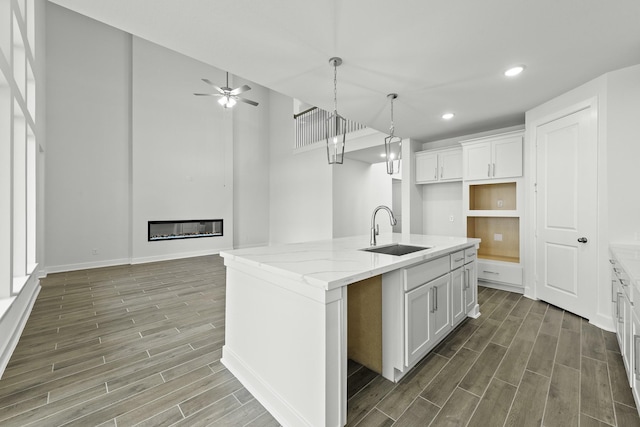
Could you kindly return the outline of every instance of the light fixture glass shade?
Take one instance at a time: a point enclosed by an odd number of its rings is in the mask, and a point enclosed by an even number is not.
[[[229,108],[233,107],[236,103],[236,100],[228,96],[222,96],[217,102],[225,108]]]
[[[338,114],[336,110],[325,122],[325,130],[327,149],[327,158],[329,164],[343,164],[346,133],[346,127],[347,123],[346,119]]]
[[[385,155],[386,159],[387,173],[391,175],[398,173],[400,169],[400,165],[402,150],[402,139],[397,136],[391,135],[386,137],[384,141],[385,147]]]
[[[387,171],[389,175],[397,174],[400,170],[400,166],[402,150],[402,139],[394,134],[395,133],[393,102],[399,96],[395,93],[391,93],[386,96],[390,101],[391,120],[390,133],[384,140]]]

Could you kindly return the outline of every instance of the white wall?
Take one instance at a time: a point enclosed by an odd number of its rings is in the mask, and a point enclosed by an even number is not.
[[[640,241],[640,192],[634,186],[640,181],[640,169],[637,164],[640,157],[640,129],[637,124],[640,119],[640,64],[607,74],[607,176],[609,240],[614,241]]]
[[[203,77],[215,81],[224,81],[225,75],[219,70],[147,41],[133,37],[132,91],[132,169],[133,173],[132,190],[133,200],[132,221],[132,262],[140,262],[211,253],[233,247],[233,128],[232,123],[234,111],[221,108],[213,97],[195,97],[193,92],[207,92],[212,89],[201,81]],[[207,238],[148,242],[147,222],[151,220],[188,220],[193,219],[224,219],[224,236]]]
[[[375,208],[380,205],[392,206],[392,177],[386,173],[386,163],[370,164],[348,159],[344,159],[344,165],[333,167],[333,237],[342,237],[360,235],[364,236],[363,245],[368,246],[368,238],[371,226],[371,216]],[[380,234],[393,232],[386,212],[380,212],[376,218],[380,228]]]
[[[253,87],[245,96],[260,102],[259,108],[241,103],[232,110],[224,110],[211,97],[196,97],[192,93],[212,90],[200,78],[222,83],[226,80],[223,71],[51,4],[47,4],[46,34],[49,51],[47,66],[47,128],[45,202],[38,214],[44,217],[47,271],[59,271],[133,262],[141,262],[211,253],[227,248],[265,244],[269,242],[269,90],[237,78],[237,84],[248,84]],[[147,220],[215,219],[224,219],[224,237],[147,242]]]
[[[327,239],[332,237],[332,218],[333,214],[332,189],[332,166],[327,165],[326,150],[318,149],[294,153],[293,103],[291,98],[272,91],[269,98],[270,172],[270,200],[269,213],[270,243],[287,243]]]
[[[54,269],[73,269],[85,266],[123,262],[129,258],[129,139],[130,95],[130,36],[48,2],[46,22],[47,62],[46,87],[46,123],[45,220],[45,263]],[[92,255],[93,248],[98,250],[97,255]]]
[[[445,183],[422,185],[423,215],[423,230],[424,234],[435,235],[444,235],[465,237],[465,227],[463,215],[462,182],[449,182]],[[450,216],[454,218],[450,222]]]
[[[234,191],[234,231],[233,240],[235,248],[263,245],[269,244],[269,199],[270,195],[269,180],[270,165],[269,160],[270,152],[269,129],[269,90],[254,83],[236,77],[232,82],[231,87],[237,87],[243,84],[248,84],[252,89],[242,95],[257,102],[259,106],[255,107],[245,104],[240,104],[234,107],[233,133],[234,137],[233,149],[234,161],[233,175]]]

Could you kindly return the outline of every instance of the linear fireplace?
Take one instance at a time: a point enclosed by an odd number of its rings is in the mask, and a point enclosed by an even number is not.
[[[148,221],[148,241],[156,241],[197,238],[206,237],[223,236],[223,219],[209,219],[207,220],[192,220],[170,221]]]

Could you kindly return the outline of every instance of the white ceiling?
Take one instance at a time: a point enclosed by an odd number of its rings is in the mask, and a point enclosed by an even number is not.
[[[329,57],[340,56],[344,62],[338,69],[338,110],[343,116],[384,132],[388,131],[390,117],[388,93],[399,93],[394,105],[396,135],[418,139],[424,142],[523,123],[525,111],[606,72],[640,63],[640,0],[397,0],[332,0],[322,1],[292,0],[49,0],[55,3],[140,37],[177,51],[312,105],[333,110],[333,69],[329,64]],[[513,64],[526,64],[526,71],[517,78],[507,79],[501,73]],[[442,121],[440,114],[450,110],[457,115],[452,121]]]

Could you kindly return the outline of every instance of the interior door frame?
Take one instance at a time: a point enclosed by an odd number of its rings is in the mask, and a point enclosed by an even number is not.
[[[561,103],[563,102],[557,99],[527,113],[526,132],[526,147],[525,152],[528,160],[524,162],[526,187],[525,206],[526,213],[525,217],[524,254],[527,267],[524,272],[525,282],[525,295],[534,299],[538,299],[537,285],[538,281],[537,274],[538,261],[536,256],[538,241],[536,228],[538,223],[537,212],[537,197],[536,190],[538,161],[536,143],[538,135],[537,130],[541,126],[580,111],[587,109],[591,110],[593,123],[596,130],[598,161],[596,168],[596,180],[598,184],[597,200],[598,208],[596,215],[596,235],[589,239],[596,245],[597,259],[597,298],[601,299],[602,294],[600,288],[602,249],[602,235],[601,231],[602,217],[602,194],[600,190],[602,175],[607,170],[602,170],[603,162],[606,166],[606,157],[602,159],[603,147],[602,132],[599,119],[599,96],[586,96],[580,101]],[[599,313],[599,303],[590,304],[591,310],[590,321],[600,327],[611,330],[611,320],[610,313]],[[529,114],[536,115],[529,121]]]

